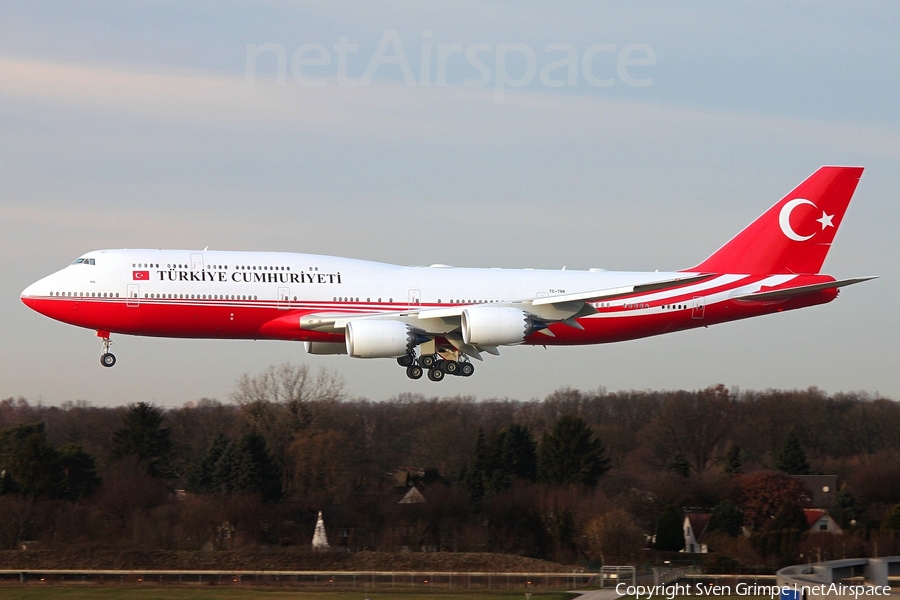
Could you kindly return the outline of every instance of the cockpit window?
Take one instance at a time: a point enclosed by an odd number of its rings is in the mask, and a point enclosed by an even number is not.
[[[84,264],[95,265],[95,259],[91,258],[80,258],[73,262],[72,264]]]

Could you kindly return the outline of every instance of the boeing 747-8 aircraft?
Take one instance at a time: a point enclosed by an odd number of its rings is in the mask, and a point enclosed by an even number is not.
[[[395,358],[412,380],[427,375],[436,382],[448,375],[470,376],[475,369],[471,360],[499,354],[499,346],[526,344],[546,346],[607,343],[662,334],[831,302],[841,287],[871,279],[867,277],[839,280],[819,272],[863,171],[862,167],[822,167],[715,253],[696,266],[677,272],[634,272],[455,268],[445,265],[411,267],[311,254],[176,250],[100,250],[87,253],[67,267],[32,284],[20,295],[27,307],[59,321],[94,330],[103,341],[101,365],[112,368],[117,359],[109,351],[111,333],[161,337],[302,340],[311,354],[346,354],[356,358]]]

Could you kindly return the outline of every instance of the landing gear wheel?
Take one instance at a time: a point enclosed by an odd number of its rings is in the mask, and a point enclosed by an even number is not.
[[[468,362],[464,362],[459,364],[459,372],[458,374],[464,377],[470,377],[474,372],[474,365]]]
[[[418,360],[419,365],[426,369],[430,369],[436,365],[436,359],[434,355],[421,355]]]
[[[397,363],[402,367],[408,367],[414,364],[415,358],[412,354],[408,354],[397,358]]]
[[[412,365],[407,367],[406,372],[407,376],[411,379],[416,380],[421,378],[423,374],[423,370],[420,366],[416,365]]]
[[[101,365],[105,367],[113,367],[116,363],[116,357],[112,354],[107,352],[102,354],[100,358]]]
[[[429,369],[428,374],[429,379],[433,381],[441,381],[445,376],[445,372],[441,369],[437,367],[433,367]]]
[[[441,363],[441,367],[443,371],[447,374],[452,375],[459,375],[459,370],[460,364],[456,361],[450,360],[446,360]]]

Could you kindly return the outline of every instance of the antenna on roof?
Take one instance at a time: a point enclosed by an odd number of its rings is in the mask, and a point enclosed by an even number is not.
[[[204,249],[204,251],[207,251],[209,247],[210,246],[206,246]]]

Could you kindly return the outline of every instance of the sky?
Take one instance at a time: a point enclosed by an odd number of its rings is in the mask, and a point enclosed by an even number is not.
[[[900,399],[900,328],[897,224],[900,219],[900,3],[885,1],[859,5],[834,2],[420,2],[230,1],[8,1],[0,4],[0,322],[0,397],[20,396],[50,405],[83,399],[99,406],[144,401],[172,407],[204,397],[226,400],[238,377],[285,361],[336,370],[351,396],[380,400],[402,393],[538,399],[566,385],[581,389],[698,389],[719,383],[742,389],[818,387],[828,392],[862,391]],[[878,274],[880,279],[846,289],[829,305],[625,343],[573,348],[515,347],[479,363],[474,377],[410,381],[394,361],[306,355],[301,343],[183,340],[114,336],[117,367],[102,368],[95,333],[53,321],[27,309],[18,298],[23,288],[92,249],[131,247],[311,252],[403,264],[629,270],[678,270],[698,263],[823,164],[867,167],[823,270],[839,278]]]

